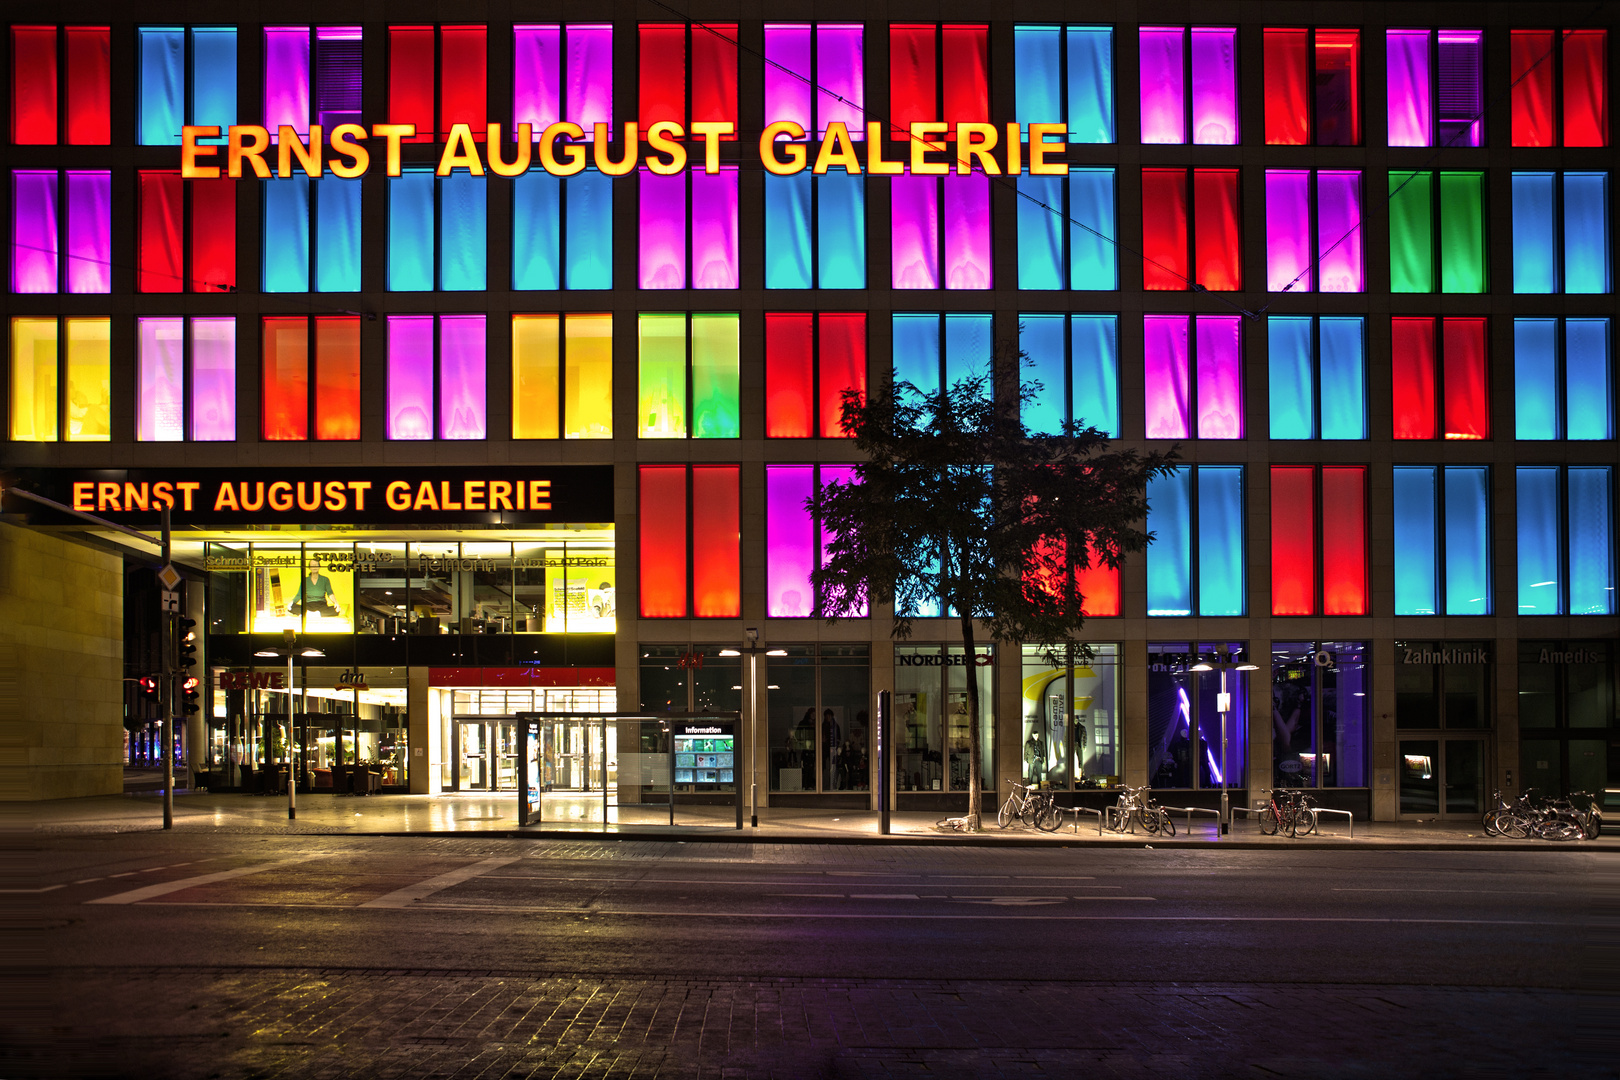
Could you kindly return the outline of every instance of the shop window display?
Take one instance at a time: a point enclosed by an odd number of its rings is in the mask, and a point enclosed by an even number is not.
[[[1366,642],[1273,643],[1272,668],[1273,728],[1273,784],[1278,787],[1366,787],[1369,743],[1368,652]]]
[[[969,775],[969,709],[967,697],[968,658],[960,646],[897,647],[896,652],[894,706],[900,738],[897,751],[899,766],[898,786],[900,791],[966,791]],[[994,791],[994,744],[993,651],[988,647],[977,648],[970,668],[977,683],[980,707],[981,790]]]
[[[786,657],[769,657],[761,674],[767,679],[769,784],[771,792],[862,791],[870,788],[870,682],[868,646],[785,647]]]
[[[1092,645],[1090,658],[1076,657],[1073,665],[1053,664],[1042,646],[1022,646],[1022,777],[1027,784],[1049,783],[1058,789],[1111,786],[1119,782],[1123,763],[1119,724],[1118,645]]]
[[[1217,649],[1241,656],[1245,647],[1239,643],[1149,643],[1148,783],[1154,788],[1219,788],[1222,784],[1221,755],[1221,717],[1218,698],[1222,683],[1219,671],[1197,672],[1190,670],[1200,655],[1212,655]],[[1233,779],[1225,786],[1240,787],[1245,776],[1249,705],[1248,672],[1228,671],[1226,677],[1232,707],[1226,715],[1226,773]]]

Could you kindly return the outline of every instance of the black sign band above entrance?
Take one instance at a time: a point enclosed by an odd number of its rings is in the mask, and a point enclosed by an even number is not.
[[[162,508],[169,507],[175,527],[224,527],[274,524],[415,526],[420,525],[496,525],[612,523],[613,519],[613,467],[602,466],[178,469],[85,470],[27,469],[4,474],[4,483],[54,500],[75,509],[139,528],[156,528]],[[5,508],[41,522],[56,514],[20,499]]]

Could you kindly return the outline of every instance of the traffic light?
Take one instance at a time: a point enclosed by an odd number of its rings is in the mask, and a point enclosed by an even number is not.
[[[200,681],[197,677],[191,676],[184,679],[182,685],[182,715],[189,716],[199,711],[199,691]]]
[[[157,700],[159,690],[158,679],[150,675],[141,677],[137,682],[143,695],[150,699]]]
[[[180,616],[177,620],[178,651],[177,672],[183,677],[189,676],[191,668],[196,665],[197,636],[195,630],[196,620]]]

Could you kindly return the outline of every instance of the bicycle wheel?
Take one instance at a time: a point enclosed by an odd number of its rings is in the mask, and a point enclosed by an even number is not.
[[[1532,823],[1522,815],[1509,811],[1503,811],[1497,815],[1496,824],[1501,834],[1512,839],[1525,839],[1530,836]]]
[[[1157,813],[1144,807],[1136,810],[1136,819],[1149,835],[1156,835],[1160,829],[1161,819]]]
[[[1316,820],[1314,811],[1307,807],[1296,807],[1289,821],[1290,836],[1295,837],[1308,834],[1315,828]]]
[[[1281,821],[1275,805],[1269,805],[1258,813],[1258,822],[1261,832],[1266,835],[1277,835],[1281,826]]]
[[[1584,838],[1590,840],[1597,839],[1602,831],[1602,823],[1601,816],[1594,810],[1588,812],[1583,821],[1583,830]]]
[[[1124,832],[1124,826],[1121,816],[1120,808],[1116,806],[1108,806],[1103,809],[1102,824],[1104,829],[1111,832]]]
[[[1577,839],[1583,835],[1580,827],[1569,821],[1555,818],[1546,820],[1538,824],[1535,834],[1538,838],[1555,841],[1569,841]]]
[[[1034,826],[1036,822],[1040,803],[1042,797],[1038,795],[1033,795],[1024,799],[1019,816],[1021,822],[1026,826]]]
[[[1039,830],[1047,832],[1056,832],[1062,824],[1062,810],[1056,805],[1055,800],[1048,799],[1041,807],[1036,817],[1035,826]]]
[[[1501,811],[1495,809],[1485,812],[1482,819],[1482,829],[1486,836],[1495,836],[1500,835],[1500,830],[1497,824],[1497,819]]]
[[[999,828],[1006,829],[1011,823],[1013,816],[1012,812],[1013,808],[1014,796],[1009,796],[1007,800],[1003,803],[998,811],[997,818],[997,824]]]
[[[1170,837],[1176,836],[1177,830],[1172,818],[1167,810],[1161,808],[1158,812],[1159,814],[1159,826],[1161,834]]]

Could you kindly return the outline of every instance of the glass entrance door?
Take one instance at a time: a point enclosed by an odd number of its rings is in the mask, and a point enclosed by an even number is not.
[[[604,723],[582,719],[543,722],[541,734],[543,760],[546,764],[547,790],[581,792],[601,790],[615,781],[612,771],[604,780],[602,773],[604,753]]]
[[[459,741],[456,783],[457,790],[491,790],[491,772],[489,756],[489,723],[481,720],[461,721],[456,726]]]
[[[1476,738],[1403,740],[1399,745],[1400,763],[1400,813],[1404,815],[1444,818],[1476,818],[1482,813],[1485,794],[1485,748],[1482,740]]]

